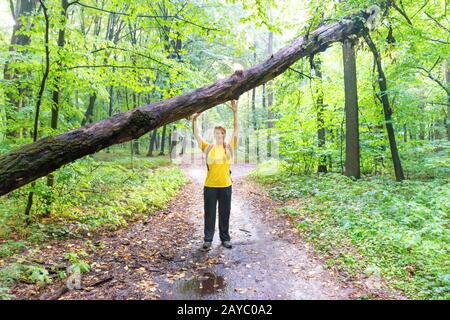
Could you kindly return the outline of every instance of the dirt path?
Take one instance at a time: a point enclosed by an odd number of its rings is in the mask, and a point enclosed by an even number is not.
[[[233,165],[233,188],[230,224],[230,233],[234,247],[230,250],[221,246],[217,230],[216,232],[212,250],[205,253],[199,250],[203,236],[203,204],[202,187],[206,172],[203,166],[182,165],[184,172],[194,181],[191,202],[193,228],[192,232],[195,245],[188,254],[187,280],[167,281],[163,274],[156,279],[163,289],[161,298],[166,299],[348,299],[357,292],[336,281],[335,275],[323,269],[321,262],[312,257],[288,221],[274,213],[276,206],[257,186],[243,179],[254,166],[250,165]],[[205,262],[212,262],[206,266]]]
[[[265,192],[245,178],[253,165],[233,165],[233,188],[230,224],[230,233],[234,247],[230,250],[222,247],[216,231],[212,249],[206,252],[199,250],[203,237],[203,182],[206,171],[203,165],[181,165],[185,173],[191,178],[192,182],[183,187],[176,199],[164,210],[143,221],[137,221],[118,231],[101,233],[81,239],[75,239],[56,242],[34,254],[48,265],[61,263],[65,252],[83,248],[90,255],[85,259],[91,266],[91,270],[82,276],[82,287],[77,290],[65,290],[65,282],[55,280],[53,284],[43,288],[30,284],[21,284],[15,287],[12,293],[19,299],[231,299],[352,299],[361,295],[361,290],[338,280],[337,274],[323,268],[323,262],[314,255],[308,245],[302,242],[287,218],[275,213],[278,204],[269,198]]]

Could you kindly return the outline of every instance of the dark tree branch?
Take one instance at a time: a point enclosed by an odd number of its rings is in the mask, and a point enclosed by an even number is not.
[[[10,0],[10,6],[11,14],[14,20],[17,22],[17,19],[15,9],[13,0]]]
[[[408,23],[408,24],[412,25],[412,23],[410,19],[407,15],[405,11],[404,10],[403,5],[402,8],[398,7],[394,0],[391,1],[391,6],[396,10],[405,18]]]
[[[441,57],[438,57],[438,58],[431,69],[429,69],[429,70],[423,67],[419,66],[413,66],[412,68],[421,70],[425,72],[425,76],[436,83],[445,91],[447,95],[450,95],[450,88],[449,88],[437,78],[433,75],[432,71],[439,62],[441,59]]]
[[[36,103],[34,124],[33,135],[33,141],[37,141],[38,129],[39,115],[40,111],[40,107],[42,103],[43,95],[45,89],[46,81],[48,77],[49,73],[50,62],[49,41],[49,19],[47,9],[44,3],[44,0],[39,0],[42,8],[45,19],[45,33],[44,37],[45,53],[45,68],[42,80],[41,81],[40,88],[38,94],[38,98]]]
[[[179,20],[195,26],[205,30],[212,31],[220,31],[220,29],[215,28],[211,28],[203,26],[179,16],[178,13],[177,14],[168,16],[151,15],[147,15],[139,14],[135,16],[138,18],[148,18],[152,19],[163,18],[170,18]],[[100,8],[82,3],[78,1],[75,3],[83,7],[115,15],[132,16],[128,13],[124,12],[119,12]]]
[[[102,65],[81,65],[64,68],[67,70],[75,69],[80,68],[124,68],[141,69],[145,69],[161,71],[160,69],[152,67],[139,66],[135,66],[131,65],[132,66],[126,65],[111,65],[106,64]]]
[[[291,67],[288,68],[288,69],[295,72],[300,75],[304,77],[306,77],[310,79],[311,81],[312,77],[306,74]]]
[[[423,8],[430,2],[427,0],[426,1],[425,0],[423,4],[411,17],[412,20],[419,12],[423,10]]]
[[[443,29],[448,33],[450,33],[450,29],[441,24],[439,21],[426,12],[425,11],[425,15],[426,15],[436,23],[439,27]]]
[[[172,66],[160,61],[157,59],[150,56],[145,55],[137,52],[132,52],[134,51],[123,48],[111,46],[108,46],[101,48],[91,51],[91,53],[95,53],[108,49],[117,50],[131,53],[131,54],[140,56],[151,60],[157,63],[165,66],[169,68],[172,68]]]

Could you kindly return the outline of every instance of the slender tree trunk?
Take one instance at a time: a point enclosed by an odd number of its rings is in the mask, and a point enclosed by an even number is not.
[[[450,140],[450,58],[448,58],[445,63],[445,82],[447,90],[447,111],[445,120],[445,124],[447,133],[447,138],[449,142]]]
[[[341,174],[344,174],[343,148],[344,132],[345,113],[345,108],[344,110],[342,120],[340,124],[340,164]]]
[[[273,115],[271,109],[273,105],[273,83],[274,82],[270,81],[267,84],[267,95],[268,93],[267,100],[268,103],[267,114],[268,119],[267,124],[267,157],[270,158],[272,157],[272,141]],[[268,36],[268,55],[269,57],[273,55],[273,33],[269,31]],[[271,16],[270,7],[269,9],[269,13]]]
[[[147,155],[149,157],[153,157],[153,150],[155,149],[155,145],[157,133],[157,129],[154,129],[149,136],[150,136],[149,149]]]
[[[134,152],[136,155],[140,155],[139,140],[139,138],[138,138],[133,141],[133,146]],[[137,108],[138,107],[138,103],[137,100],[138,100],[137,96],[135,92],[133,92],[133,108]]]
[[[182,145],[181,150],[179,154],[180,156],[183,155],[184,155],[187,145],[187,140],[188,134],[186,130],[184,128],[183,130],[183,134],[181,138],[182,140]]]
[[[259,137],[259,133],[257,120],[256,111],[256,88],[253,88],[252,93],[252,112],[253,128],[255,135],[256,153],[257,163],[260,163],[260,154]]]
[[[163,128],[161,138],[161,146],[159,155],[164,155],[164,151],[166,135],[166,125],[164,125]]]
[[[39,0],[42,8],[45,19],[45,32],[44,36],[45,54],[45,68],[43,76],[41,82],[36,103],[35,112],[34,126],[33,133],[33,141],[36,142],[38,135],[38,126],[39,122],[40,110],[45,89],[46,83],[50,70],[50,63],[49,40],[49,19],[46,7],[43,0]],[[27,205],[25,210],[25,214],[27,218],[27,222],[31,221],[30,220],[30,214],[33,202],[34,191],[30,191],[28,196]],[[34,181],[33,186],[34,188]]]
[[[356,62],[354,48],[354,42],[346,38],[343,42],[343,54],[344,76],[345,98],[346,126],[346,147],[345,170],[345,175],[349,177],[360,178],[360,157],[359,134],[358,104],[357,91]]]
[[[248,108],[246,125],[245,136],[245,163],[249,164],[250,148],[250,137],[249,139],[250,131],[250,122],[251,124],[250,117],[250,95],[248,90],[247,94]]]
[[[325,146],[326,140],[325,133],[324,118],[323,111],[324,113],[323,95],[322,80],[321,63],[320,59],[316,59],[315,61],[311,60],[312,68],[314,71],[314,75],[317,79],[316,92],[316,101],[317,123],[317,130],[318,144],[319,152],[323,153]],[[326,156],[323,154],[319,156],[318,163],[318,167],[317,172],[322,173],[327,173],[327,167],[326,163],[327,161]]]
[[[55,79],[55,88],[52,93],[51,125],[51,128],[56,131],[58,127],[58,123],[60,103],[60,96],[61,90],[60,86],[61,80],[61,76],[58,74]],[[57,45],[60,51],[64,48],[65,42],[65,35],[67,14],[67,10],[69,6],[68,0],[61,0],[61,6],[62,28],[58,32],[58,36]],[[47,199],[46,200],[47,203],[46,208],[46,215],[48,216],[51,212],[51,205],[53,201],[53,190],[51,190]],[[50,173],[47,177],[47,186],[52,189],[54,185],[54,175]],[[59,51],[58,53],[57,68],[60,69],[63,65]]]
[[[252,105],[251,103],[252,108],[252,112],[253,128],[256,138],[256,153],[257,163],[260,163],[260,158],[259,139],[259,133],[257,121],[256,110],[256,87],[252,89]],[[257,59],[256,52],[256,42],[255,44],[254,60],[256,64]]]
[[[96,92],[89,96],[89,104],[84,115],[84,117],[81,123],[81,126],[84,126],[92,122],[93,114],[94,107],[97,96]]]
[[[403,135],[404,141],[406,144],[407,140],[408,132],[406,124],[404,124],[403,129]]]
[[[374,59],[377,67],[378,73],[378,82],[380,90],[381,99],[383,106],[387,133],[390,146],[392,160],[396,178],[397,181],[401,181],[405,179],[398,151],[395,137],[395,133],[392,122],[392,110],[388,99],[387,90],[387,84],[385,75],[382,66],[381,61],[381,57],[368,33],[364,33],[363,36],[366,42],[369,46],[374,56]]]

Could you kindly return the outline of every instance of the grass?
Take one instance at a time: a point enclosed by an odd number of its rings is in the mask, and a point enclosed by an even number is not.
[[[164,156],[152,157],[134,156],[132,160],[126,152],[119,149],[111,153],[103,152],[79,160],[58,170],[55,174],[55,187],[51,190],[47,187],[45,178],[39,179],[33,189],[35,194],[30,224],[26,224],[24,213],[27,196],[32,187],[29,185],[0,198],[0,299],[11,299],[7,288],[16,282],[25,280],[44,284],[48,279],[47,272],[38,266],[14,262],[27,255],[27,251],[36,246],[41,246],[53,240],[86,235],[101,230],[113,230],[126,226],[128,222],[162,209],[172,199],[187,180],[182,171],[176,166],[171,165],[170,160]],[[53,200],[49,206],[49,198]]]
[[[355,181],[339,174],[333,173],[307,176],[288,172],[283,165],[272,162],[261,167],[251,175],[256,181],[268,187],[272,196],[281,200],[295,199],[294,203],[283,207],[281,212],[295,217],[296,225],[300,233],[327,257],[329,266],[335,265],[343,272],[353,275],[357,273],[384,278],[392,286],[403,291],[409,299],[450,299],[450,258],[448,250],[450,241],[448,212],[449,208],[450,190],[448,178],[420,180],[408,180],[398,183],[387,177],[380,176],[368,177]]]

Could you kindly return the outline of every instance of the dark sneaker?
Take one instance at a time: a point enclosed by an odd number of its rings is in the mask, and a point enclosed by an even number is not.
[[[208,241],[204,241],[203,246],[202,244],[202,249],[205,250],[207,250],[211,248],[212,242]]]
[[[222,245],[226,248],[231,249],[232,247],[231,242],[229,241],[222,241]]]

